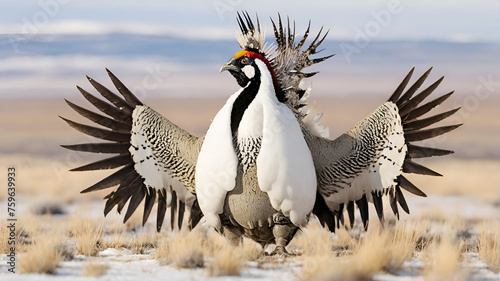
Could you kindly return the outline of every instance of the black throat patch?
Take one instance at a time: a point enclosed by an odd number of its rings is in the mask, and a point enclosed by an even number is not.
[[[255,68],[255,75],[250,81],[248,85],[240,94],[236,99],[233,104],[231,115],[231,123],[230,123],[233,139],[236,139],[237,135],[237,131],[242,118],[245,111],[249,106],[252,102],[257,94],[261,84],[261,74],[258,68]]]

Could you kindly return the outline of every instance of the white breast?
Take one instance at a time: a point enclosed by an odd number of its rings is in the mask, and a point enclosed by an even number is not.
[[[316,178],[314,166],[311,154],[302,134],[301,128],[292,111],[284,104],[279,102],[276,97],[270,73],[266,71],[261,71],[261,85],[258,93],[245,112],[239,125],[238,132],[238,140],[262,138],[260,151],[257,157],[257,175],[260,189],[268,194],[273,208],[282,212],[296,225],[301,225],[305,223],[314,205],[316,193]],[[230,126],[232,105],[241,91],[230,97],[214,119],[207,133],[199,155],[196,170],[196,189],[200,207],[206,218],[207,225],[220,228],[220,219],[218,215],[222,213],[225,198],[228,192],[234,188],[238,162],[237,154],[234,148]],[[268,68],[262,61],[255,60],[261,70]]]
[[[257,159],[257,170],[259,186],[262,191],[267,192],[273,208],[281,211],[296,225],[305,224],[315,202],[317,185],[313,160],[310,151],[304,138],[299,124],[292,111],[284,104],[278,101],[274,92],[273,82],[270,76],[262,75],[261,84],[261,90],[257,96],[255,101],[262,105],[262,143],[260,152]],[[257,61],[260,67],[265,67],[264,63]]]
[[[206,220],[206,224],[215,228],[220,229],[220,219],[218,215],[222,213],[224,202],[227,192],[232,190],[235,186],[236,175],[237,171],[238,159],[233,146],[230,124],[232,107],[235,100],[241,91],[239,91],[231,96],[223,107],[217,114],[209,128],[205,137],[197,162],[195,176],[195,183],[198,202]]]

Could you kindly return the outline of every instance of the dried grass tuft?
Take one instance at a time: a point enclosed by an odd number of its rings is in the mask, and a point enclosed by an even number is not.
[[[441,238],[435,240],[423,251],[421,256],[424,267],[425,276],[427,280],[464,280],[465,273],[460,269],[461,251],[460,247],[456,241],[447,236],[442,236]]]
[[[7,228],[8,224],[7,222],[2,220],[1,222],[0,220],[0,254],[9,254],[10,252],[11,245],[9,245],[10,230]]]
[[[304,266],[302,274],[303,279],[308,280],[361,280],[370,279],[375,274],[383,271],[396,272],[401,269],[405,261],[409,260],[412,256],[417,240],[417,236],[414,232],[407,229],[404,225],[399,227],[390,227],[382,229],[379,224],[373,224],[363,238],[359,243],[348,234],[345,230],[338,233],[338,247],[348,247],[353,248],[353,255],[348,255],[346,251],[341,257],[335,257],[332,253],[328,254],[326,251],[320,255],[306,255],[304,261]],[[322,243],[326,243],[324,239]]]
[[[214,233],[208,237],[205,250],[206,254],[212,256],[213,258],[207,269],[210,276],[235,276],[240,275],[240,272],[244,264],[245,260],[244,254],[241,252],[241,248],[232,246],[225,238],[219,235]]]
[[[108,264],[106,264],[98,263],[94,261],[89,261],[83,268],[82,274],[83,276],[92,277],[97,277],[105,275],[108,269]]]
[[[131,242],[130,241],[129,247],[132,251],[133,253],[138,254],[144,254],[158,246],[159,236],[160,235],[155,232],[151,233],[146,232],[138,235],[134,235]]]
[[[19,217],[18,222],[18,226],[17,228],[21,234],[21,235],[29,237],[33,237],[37,235],[40,231],[44,230],[45,227],[52,222],[52,217],[49,215],[42,216],[38,216],[30,212],[25,212]]]
[[[180,268],[191,268],[204,267],[204,245],[206,238],[202,233],[194,231],[186,233],[185,232],[172,234],[174,236],[165,236],[161,238],[156,250],[156,258],[161,265],[172,264]]]
[[[478,246],[479,258],[487,264],[490,269],[496,273],[500,272],[499,271],[500,265],[500,251],[499,238],[500,240],[499,226],[489,228],[484,224],[480,229],[478,240]]]
[[[94,220],[89,218],[78,217],[70,218],[70,235],[76,243],[76,249],[77,253],[87,256],[95,256],[104,248],[103,237],[103,229],[102,224],[98,223]]]
[[[294,252],[301,253],[303,257],[316,256],[327,256],[332,254],[332,250],[334,245],[333,240],[333,234],[326,229],[317,221],[311,221],[303,231],[302,233],[297,233],[296,237],[292,240],[288,247],[290,250],[290,252]]]
[[[26,274],[31,273],[54,274],[61,261],[61,254],[59,250],[64,237],[51,233],[47,233],[37,237],[34,245],[25,253],[20,255],[18,263],[20,273]]]

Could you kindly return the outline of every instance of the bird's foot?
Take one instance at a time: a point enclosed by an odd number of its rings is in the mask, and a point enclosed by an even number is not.
[[[291,257],[295,256],[289,253],[288,252],[284,246],[282,246],[278,245],[271,253],[267,253],[266,251],[265,255],[270,256],[274,256],[278,255],[282,257]]]

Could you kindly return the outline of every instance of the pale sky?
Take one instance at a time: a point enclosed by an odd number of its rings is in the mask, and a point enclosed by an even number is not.
[[[170,34],[192,38],[226,39],[233,38],[236,31],[235,17],[236,11],[247,10],[250,14],[258,13],[262,24],[270,29],[269,16],[275,18],[278,11],[283,16],[288,15],[297,22],[298,31],[306,25],[308,20],[312,19],[312,25],[318,27],[322,25],[331,30],[329,38],[353,40],[367,33],[373,40],[431,40],[469,42],[473,41],[500,42],[500,0],[481,0],[477,1],[453,0],[432,1],[428,0],[397,0],[381,1],[375,0],[349,1],[328,1],[324,0],[302,1],[237,0],[143,1],[119,0],[106,1],[90,0],[64,0],[10,1],[0,0],[0,33],[94,33],[127,32],[145,34]]]

